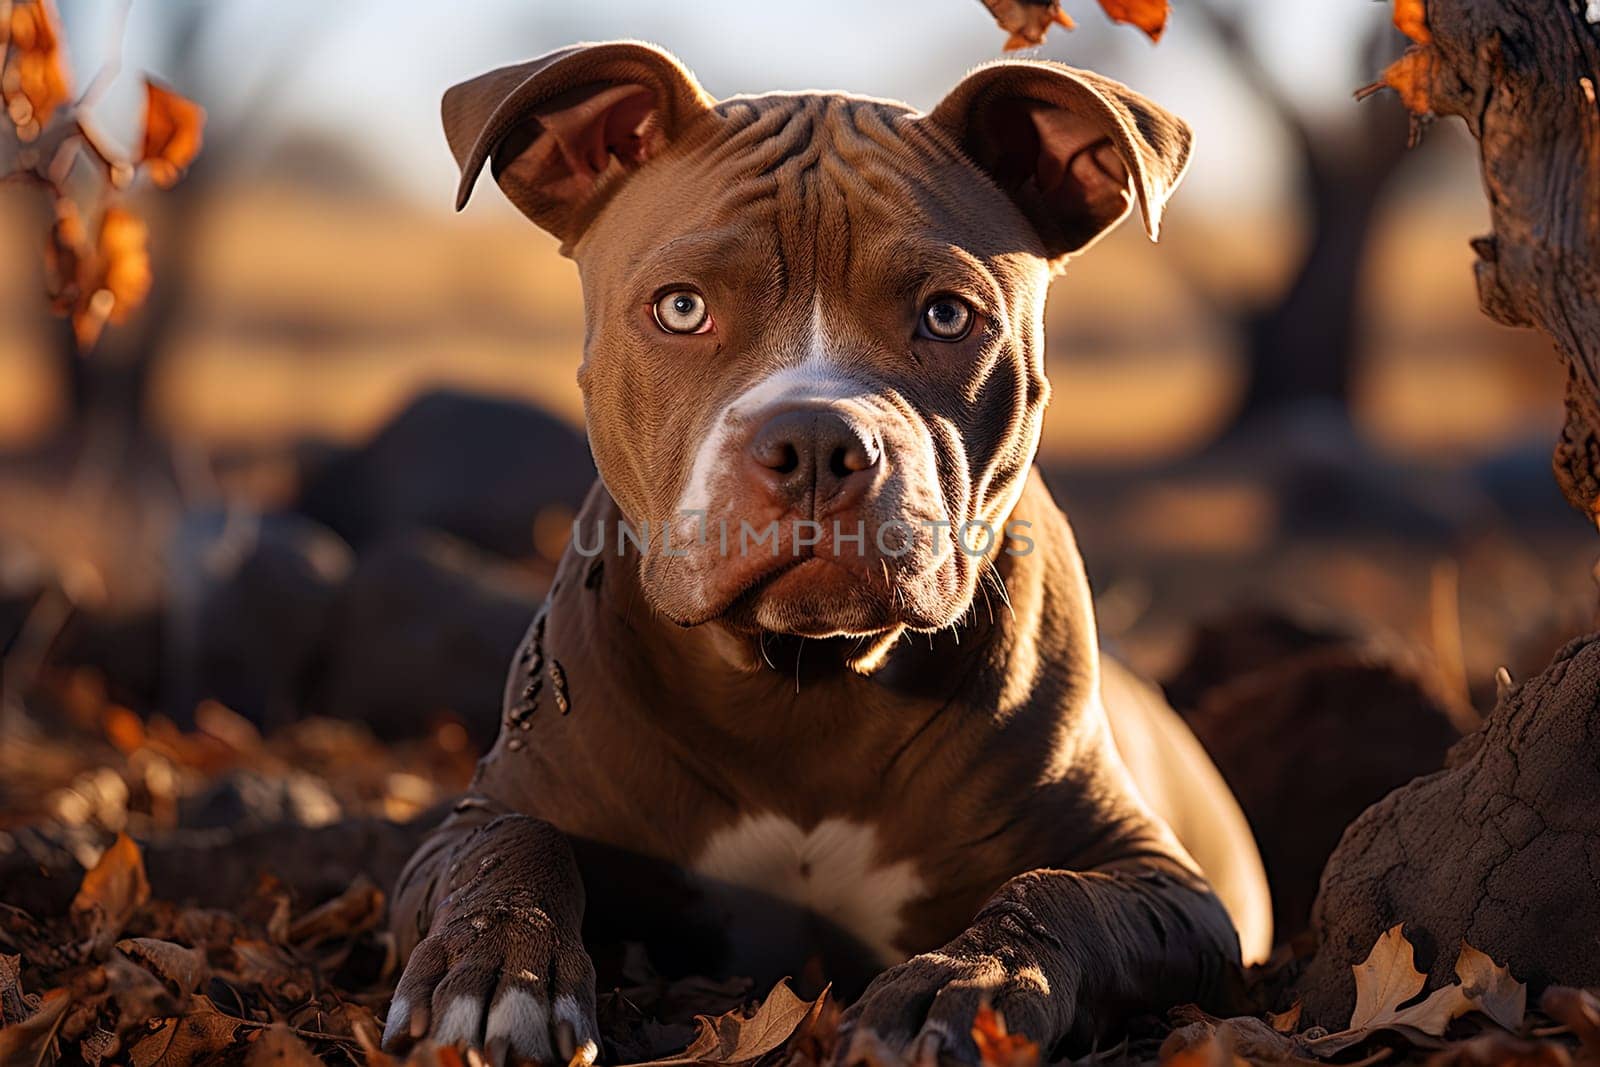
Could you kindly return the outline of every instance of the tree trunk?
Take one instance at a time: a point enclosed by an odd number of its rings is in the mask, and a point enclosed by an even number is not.
[[[1483,175],[1492,215],[1493,233],[1472,241],[1479,258],[1476,269],[1481,306],[1490,317],[1507,325],[1539,327],[1554,340],[1568,371],[1565,426],[1553,460],[1556,477],[1569,502],[1592,519],[1600,518],[1600,115],[1595,98],[1600,79],[1600,27],[1585,20],[1585,0],[1428,0],[1426,21],[1432,41],[1422,46],[1423,79],[1434,113],[1460,116],[1480,143]]]

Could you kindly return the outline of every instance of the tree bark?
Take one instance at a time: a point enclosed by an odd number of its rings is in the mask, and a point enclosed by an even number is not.
[[[1483,176],[1492,214],[1493,233],[1473,240],[1481,308],[1492,318],[1507,325],[1538,327],[1553,339],[1568,370],[1565,425],[1552,461],[1557,479],[1569,502],[1592,519],[1600,518],[1600,115],[1595,98],[1600,79],[1600,27],[1586,20],[1586,0],[1429,0],[1426,15],[1431,41],[1421,46],[1425,88],[1433,113],[1460,116],[1480,143]]]

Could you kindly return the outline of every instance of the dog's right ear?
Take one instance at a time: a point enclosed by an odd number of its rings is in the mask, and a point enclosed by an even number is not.
[[[450,88],[443,97],[442,114],[447,139],[462,172],[455,206],[464,207],[486,161],[508,199],[537,224],[560,238],[566,248],[577,239],[617,179],[654,156],[693,120],[709,112],[712,101],[680,62],[661,49],[635,41],[573,46],[516,66],[501,68]]]

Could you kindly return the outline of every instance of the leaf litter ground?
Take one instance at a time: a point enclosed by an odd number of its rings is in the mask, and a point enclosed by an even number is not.
[[[10,730],[0,748],[0,832],[13,840],[44,825],[86,868],[74,892],[59,908],[24,910],[0,880],[0,1065],[70,1063],[147,1065],[397,1063],[376,1048],[399,963],[384,924],[385,887],[361,872],[326,900],[304,900],[270,870],[229,907],[197,907],[153,893],[139,840],[155,840],[179,827],[187,810],[240,779],[301,783],[317,801],[300,799],[301,818],[421,817],[465,784],[474,761],[459,726],[445,721],[427,738],[387,745],[352,724],[307,719],[264,739],[250,724],[215,704],[202,708],[193,731],[138,717],[106,700],[92,680],[73,677],[55,687],[48,734]],[[1517,1063],[1600,1067],[1600,999],[1581,989],[1548,990],[1536,1010],[1528,1011],[1526,989],[1505,968],[1470,946],[1460,946],[1456,983],[1429,992],[1402,927],[1395,927],[1352,970],[1357,996],[1350,1025],[1336,1034],[1302,1026],[1286,987],[1296,965],[1290,953],[1248,977],[1245,1004],[1286,1009],[1222,1019],[1190,1006],[1134,1024],[1134,1038],[1080,1062],[1230,1065],[1246,1063]],[[602,1062],[656,1065],[827,1063],[838,1053],[840,1006],[827,994],[808,1002],[781,985],[769,992],[742,980],[660,979],[640,953],[625,969],[626,987],[601,991]],[[1038,1045],[987,1010],[974,1020],[974,1037],[985,1067],[1034,1067],[1044,1058]],[[482,1062],[471,1050],[423,1046],[406,1063],[445,1067]],[[861,1038],[849,1052],[876,1067],[897,1065],[894,1054]],[[226,831],[220,833],[217,864],[250,862],[226,851]]]

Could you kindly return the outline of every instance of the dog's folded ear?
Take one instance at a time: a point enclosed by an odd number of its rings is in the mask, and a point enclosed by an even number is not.
[[[678,59],[645,43],[623,41],[570,47],[515,66],[501,68],[450,88],[443,97],[442,114],[447,140],[461,169],[456,208],[464,207],[486,161],[507,197],[536,223],[569,244],[577,238],[616,177],[646,162],[692,121],[708,112],[712,101]]]
[[[1165,203],[1181,179],[1189,159],[1193,134],[1184,122],[1119,83],[1105,77],[1052,62],[1003,60],[980,67],[958,84],[924,120],[953,135],[965,153],[997,182],[1032,222],[1053,261],[1083,250],[1120,221],[1137,198],[1147,233],[1155,240]]]

